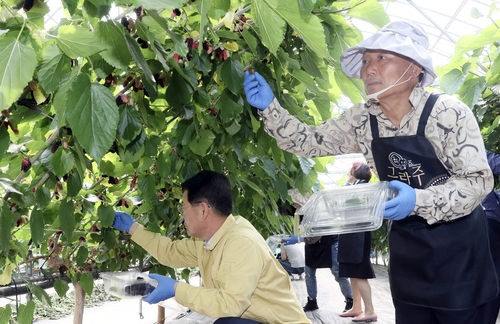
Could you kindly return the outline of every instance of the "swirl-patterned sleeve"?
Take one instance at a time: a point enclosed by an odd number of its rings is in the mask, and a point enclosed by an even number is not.
[[[426,137],[434,148],[437,157],[448,170],[451,176],[444,184],[416,190],[417,198],[414,214],[425,218],[430,225],[440,221],[450,221],[468,215],[482,200],[493,187],[493,177],[487,161],[483,140],[475,117],[470,109],[464,104],[451,96],[441,95],[432,111],[426,126]],[[430,93],[417,86],[409,97],[414,107],[402,120],[399,127],[395,127],[376,105],[366,106],[362,104],[355,105],[347,110],[337,118],[330,119],[317,126],[306,125],[290,114],[275,99],[268,108],[260,113],[265,125],[265,131],[275,138],[279,147],[289,152],[309,158],[354,153],[362,153],[372,170],[376,173],[376,169],[371,148],[372,135],[369,120],[369,113],[377,117],[381,137],[389,137],[415,135],[423,108]]]

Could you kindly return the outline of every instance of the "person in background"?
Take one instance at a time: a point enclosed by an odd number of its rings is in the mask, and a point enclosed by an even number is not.
[[[353,317],[354,322],[377,321],[377,315],[374,310],[372,299],[371,288],[368,279],[375,278],[375,273],[370,259],[371,247],[371,231],[357,233],[340,234],[338,246],[339,275],[343,277],[349,277],[353,294],[353,307],[347,311],[340,314],[341,317]],[[354,162],[348,174],[350,185],[356,185],[368,183],[372,177],[372,173],[369,167],[366,163]],[[364,311],[361,301],[362,299],[364,306]]]
[[[319,309],[317,301],[317,289],[316,270],[322,268],[329,268],[335,279],[338,282],[341,292],[345,298],[345,303],[344,312],[352,308],[353,302],[353,297],[349,280],[339,275],[339,266],[337,257],[338,249],[338,235],[327,235],[328,236],[302,238],[295,236],[291,236],[284,244],[291,244],[303,240],[305,243],[305,280],[308,297],[307,302],[303,308],[305,312],[312,311]],[[309,197],[303,196],[296,188],[288,191],[293,201],[293,207],[300,209],[306,203]]]
[[[281,250],[279,262],[292,278],[294,278],[293,275],[298,275],[299,280],[303,278],[305,263],[304,246],[304,242],[300,242],[293,244],[281,243]]]
[[[340,65],[347,76],[363,80],[365,103],[355,104],[338,117],[329,119],[317,126],[303,123],[283,108],[275,97],[269,85],[259,73],[244,72],[244,89],[248,103],[259,110],[266,132],[276,140],[279,147],[291,153],[308,158],[354,153],[363,153],[365,160],[381,181],[387,181],[398,194],[385,203],[384,218],[389,220],[389,282],[395,310],[396,324],[460,324],[483,323],[490,304],[498,294],[498,281],[489,248],[485,215],[480,203],[493,187],[492,173],[487,161],[481,132],[471,109],[453,96],[433,94],[423,88],[433,83],[436,77],[428,49],[429,41],[425,30],[418,24],[408,21],[393,21],[366,39],[343,52],[340,58]]]
[[[499,282],[499,288],[500,286],[500,196],[498,192],[493,189],[482,202],[482,204],[487,220],[490,249]],[[500,155],[497,154],[490,151],[486,151],[488,163],[495,177],[500,176]],[[495,300],[490,305],[489,317],[483,322],[486,324],[495,324],[497,320],[500,308],[500,294],[498,294]]]
[[[182,216],[187,233],[192,237],[174,241],[169,238],[146,230],[129,215],[123,212],[116,211],[113,227],[132,234],[131,239],[142,247],[162,264],[175,268],[198,267],[203,283],[203,287],[197,287],[155,273],[149,276],[158,281],[158,285],[148,296],[143,298],[147,303],[153,304],[175,296],[177,302],[203,315],[218,319],[214,323],[220,324],[283,323],[310,323],[303,310],[292,288],[288,275],[269,248],[266,242],[253,226],[244,217],[232,215],[232,196],[230,181],[225,175],[212,171],[202,171],[191,178],[183,182]]]

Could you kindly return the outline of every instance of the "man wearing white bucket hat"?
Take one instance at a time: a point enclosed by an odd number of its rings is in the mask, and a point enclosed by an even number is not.
[[[485,323],[488,304],[498,293],[497,280],[488,246],[485,218],[480,203],[493,186],[493,180],[480,131],[474,116],[467,106],[451,96],[432,94],[423,87],[431,85],[436,77],[428,50],[428,38],[422,27],[414,23],[399,21],[388,24],[372,36],[344,52],[340,59],[343,70],[350,77],[363,79],[366,103],[356,104],[337,118],[328,120],[317,126],[305,125],[282,108],[266,81],[257,73],[245,73],[244,88],[248,103],[260,110],[266,132],[275,138],[282,149],[306,157],[330,156],[351,153],[363,153],[367,162],[381,180],[388,181],[399,194],[385,204],[384,218],[390,220],[389,243],[390,259],[389,263],[390,287],[395,307],[397,324],[444,323]],[[354,321],[366,321],[363,314]]]

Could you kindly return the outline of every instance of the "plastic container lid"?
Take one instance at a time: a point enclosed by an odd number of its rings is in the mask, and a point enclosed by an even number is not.
[[[134,272],[104,272],[99,274],[103,280],[104,290],[108,293],[114,296],[122,298],[136,298],[146,296],[150,294],[154,290],[157,285],[157,281],[148,277],[148,273]]]
[[[384,205],[388,198],[393,196],[394,190],[388,188],[388,181],[381,181],[376,183],[361,184],[357,185],[320,191],[312,195],[305,205],[296,212],[301,215],[304,215],[302,222],[299,227],[299,234],[306,237],[372,231],[381,227],[383,220]]]

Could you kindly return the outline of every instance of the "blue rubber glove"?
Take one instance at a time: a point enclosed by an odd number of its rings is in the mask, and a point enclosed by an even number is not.
[[[113,227],[116,229],[123,231],[129,232],[130,228],[135,221],[131,216],[126,213],[119,211],[115,211],[115,217],[113,223]]]
[[[398,192],[396,197],[387,201],[385,205],[384,215],[384,219],[393,220],[400,220],[408,216],[413,210],[415,206],[416,202],[416,196],[415,189],[404,183],[396,180],[392,180],[389,184],[389,188],[394,189]]]
[[[293,235],[286,239],[283,239],[282,242],[285,245],[297,244],[299,240],[299,238],[297,236]]]
[[[274,99],[274,95],[269,85],[263,77],[257,72],[251,74],[246,70],[244,76],[244,81],[243,85],[246,96],[247,102],[252,106],[261,110],[265,110],[272,102]]]
[[[156,288],[147,296],[142,299],[150,304],[155,304],[157,303],[175,296],[175,284],[177,281],[169,277],[164,276],[157,274],[150,274],[149,277],[153,279],[157,280],[158,284]]]

